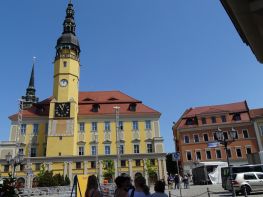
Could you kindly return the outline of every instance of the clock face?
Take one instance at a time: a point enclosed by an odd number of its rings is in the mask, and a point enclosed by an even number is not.
[[[55,117],[59,117],[63,118],[66,117],[70,117],[70,103],[55,103]]]
[[[61,81],[60,79],[60,86],[62,87],[66,87],[68,85],[68,81],[66,79],[62,79]]]

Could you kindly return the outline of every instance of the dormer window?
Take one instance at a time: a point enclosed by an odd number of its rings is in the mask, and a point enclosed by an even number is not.
[[[107,100],[109,101],[114,101],[119,100],[114,97],[112,97]]]
[[[131,103],[129,106],[129,111],[134,111],[135,113],[136,109],[136,105],[137,107],[136,103]]]
[[[193,119],[192,118],[188,118],[186,121],[186,125],[193,125],[194,123]]]
[[[98,104],[93,104],[92,107],[92,112],[98,112],[99,111],[100,105]]]
[[[236,113],[234,114],[233,115],[233,120],[236,121],[240,121],[241,119],[240,113]]]

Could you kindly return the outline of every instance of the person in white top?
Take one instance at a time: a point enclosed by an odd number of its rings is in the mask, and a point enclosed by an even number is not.
[[[164,194],[165,190],[165,184],[164,182],[159,180],[159,181],[156,182],[154,187],[155,193],[150,196],[153,197],[168,197],[168,196],[165,192]]]

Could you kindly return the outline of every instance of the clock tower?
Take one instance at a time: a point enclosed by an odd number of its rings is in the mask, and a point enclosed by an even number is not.
[[[80,48],[78,40],[75,34],[75,29],[74,12],[73,5],[70,1],[66,10],[66,16],[63,25],[63,33],[57,41],[54,65],[53,97],[50,103],[49,122],[47,144],[46,156],[65,156],[76,155],[77,131],[78,100],[79,88],[79,81],[80,67],[79,58]]]

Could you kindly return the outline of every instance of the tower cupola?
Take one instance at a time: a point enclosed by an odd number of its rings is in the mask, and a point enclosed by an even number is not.
[[[70,57],[77,60],[79,59],[80,48],[78,39],[77,38],[75,33],[76,25],[74,19],[74,14],[75,14],[74,10],[73,5],[70,0],[70,2],[68,4],[66,11],[66,15],[65,19],[63,23],[63,32],[59,39],[57,40],[56,51],[56,55],[55,59],[63,57]],[[68,53],[68,54],[64,51],[69,51],[69,50],[75,53]]]

